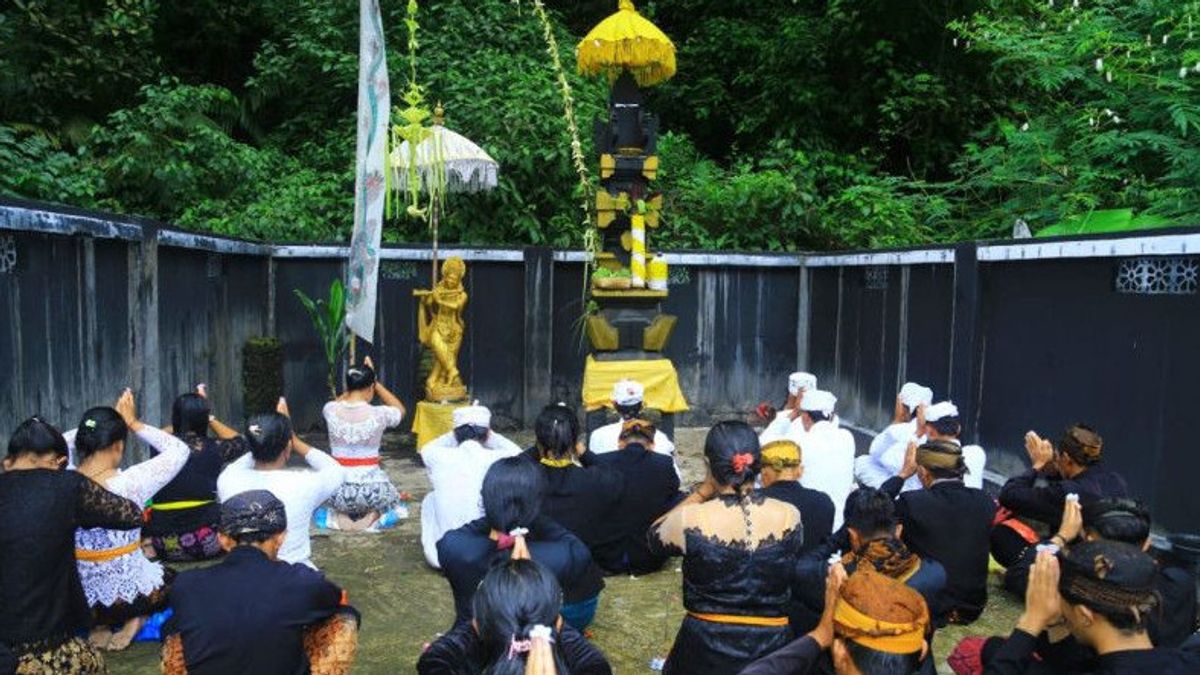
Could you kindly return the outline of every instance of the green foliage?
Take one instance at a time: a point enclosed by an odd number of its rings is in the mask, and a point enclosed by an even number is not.
[[[1193,21],[1200,16],[1195,3],[1184,4],[1153,0],[1138,1],[1092,0],[1075,7],[1067,3],[1022,3],[1016,11],[988,11],[954,25],[977,51],[988,54],[994,61],[993,78],[1010,83],[1004,107],[997,109],[995,120],[977,133],[955,166],[962,180],[958,189],[970,195],[979,219],[1000,231],[1018,215],[1035,227],[1099,209],[1125,207],[1175,219],[1195,218],[1200,209],[1200,195],[1195,188],[1200,175],[1200,101],[1194,84],[1200,76],[1200,47],[1193,30]]]
[[[298,289],[292,289],[308,314],[320,341],[328,367],[328,384],[332,396],[337,397],[336,382],[337,367],[348,346],[348,334],[344,324],[346,311],[344,285],[339,277],[331,283],[328,299],[312,299]]]
[[[1200,17],[1195,0],[1053,0],[949,0],[939,3],[898,3],[881,0],[657,0],[637,3],[678,45],[678,75],[650,92],[650,105],[660,116],[662,223],[650,236],[651,248],[795,250],[892,246],[1007,235],[1018,218],[1037,228],[1088,218],[1093,211],[1128,209],[1160,222],[1192,222],[1200,212],[1200,45],[1192,26]],[[347,240],[352,224],[358,29],[357,3],[298,0],[160,2],[156,0],[18,0],[0,9],[0,193],[144,215],[222,234],[273,240]],[[534,3],[509,0],[442,0],[421,3],[421,42],[416,64],[427,105],[444,102],[448,126],[481,144],[501,165],[499,188],[485,195],[448,195],[439,233],[444,243],[582,245],[580,204],[595,183],[576,174],[558,80]],[[611,0],[543,0],[575,103],[583,155],[594,171],[590,122],[606,105],[606,84],[574,75],[572,49],[579,36],[616,7]],[[395,102],[405,79],[405,1],[382,2]],[[384,228],[387,241],[427,241],[425,222],[400,217]]]

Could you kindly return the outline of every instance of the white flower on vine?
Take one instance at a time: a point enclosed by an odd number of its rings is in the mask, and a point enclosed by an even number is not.
[[[1200,62],[1197,62],[1195,66],[1193,67],[1193,71],[1200,73]]]
[[[1080,8],[1080,1],[1078,0],[1073,0],[1072,6],[1072,10]]]
[[[1089,120],[1089,127],[1095,127],[1096,123],[1095,117],[1090,115]]]
[[[1115,114],[1112,118],[1112,122],[1115,124],[1119,124],[1122,122],[1122,118],[1121,118]]]
[[[1030,126],[1028,122],[1024,122],[1020,128],[1020,130],[1024,132],[1029,130]]]
[[[1162,44],[1167,46],[1169,38],[1169,34],[1164,34],[1162,38]]]
[[[1107,82],[1111,83],[1113,80],[1113,74],[1111,70],[1105,73],[1105,78]]]
[[[957,37],[953,38],[952,43],[953,47],[958,47],[959,41]]]
[[[1103,111],[1106,116],[1111,117],[1112,117],[1114,113],[1111,109],[1107,108],[1106,107]]]
[[[1103,58],[1097,58],[1095,61],[1095,68],[1097,72],[1103,72],[1104,68],[1104,63]]]
[[[1188,68],[1185,66],[1180,68],[1179,73],[1179,77],[1182,78],[1186,78],[1188,72]]]

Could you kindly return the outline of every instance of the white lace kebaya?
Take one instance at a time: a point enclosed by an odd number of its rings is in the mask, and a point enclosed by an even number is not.
[[[147,596],[163,586],[163,569],[161,565],[146,558],[141,549],[141,529],[127,530],[112,530],[100,528],[76,529],[75,544],[78,550],[99,552],[130,549],[110,560],[96,561],[77,560],[78,570],[89,606],[101,605],[110,607],[118,602],[132,603],[140,596]],[[103,484],[109,491],[138,504],[143,504],[174,478],[182,469],[190,456],[190,449],[181,439],[144,424],[136,435],[160,454],[151,459],[120,471]],[[69,433],[70,439],[74,440],[74,433]]]

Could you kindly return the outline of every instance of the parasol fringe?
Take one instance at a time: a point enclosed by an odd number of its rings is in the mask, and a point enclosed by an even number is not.
[[[671,43],[663,43],[648,39],[625,39],[613,42],[592,39],[580,42],[577,55],[578,70],[581,74],[589,76],[604,74],[612,81],[624,70],[630,70],[640,86],[651,86],[671,78],[676,73],[675,48]]]

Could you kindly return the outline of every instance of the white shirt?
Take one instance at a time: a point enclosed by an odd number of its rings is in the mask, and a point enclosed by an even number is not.
[[[860,483],[876,488],[881,487],[884,482],[899,473],[902,467],[909,443],[915,441],[922,443],[923,439],[916,436],[916,420],[890,425],[873,439],[868,454],[856,462],[856,476]],[[902,490],[907,491],[922,488],[919,480],[914,476],[907,479]]]
[[[619,421],[598,428],[590,434],[588,447],[594,454],[602,454],[619,450],[619,438],[624,422]],[[654,445],[654,452],[668,456],[674,457],[675,445],[662,431],[656,429]]]
[[[271,492],[284,504],[288,524],[285,539],[279,553],[279,559],[291,563],[300,563],[316,569],[311,560],[311,547],[309,528],[314,511],[342,485],[345,474],[343,467],[325,452],[312,447],[304,458],[312,471],[291,469],[261,470],[255,468],[253,456],[249,452],[227,466],[218,477],[217,485],[218,497],[222,503],[233,496],[249,490],[263,489]]]
[[[840,428],[832,421],[821,421],[812,425],[805,435],[801,444],[802,452],[803,474],[800,482],[805,487],[823,492],[831,498],[835,506],[834,531],[841,527],[846,499],[854,488],[855,444],[852,434],[848,431]]]
[[[101,605],[110,607],[120,601],[132,604],[140,594],[147,596],[164,585],[163,569],[159,562],[149,561],[139,548],[111,560],[96,562],[77,560],[78,571],[89,606]],[[135,435],[159,452],[155,457],[118,472],[103,484],[106,489],[140,505],[150,499],[181,471],[191,454],[189,447],[176,437],[144,424]],[[120,548],[141,542],[142,529],[124,530],[111,530],[100,528],[76,529],[75,548],[96,551]],[[67,434],[71,455],[75,454],[74,442],[76,429]]]
[[[801,420],[798,415],[794,421],[791,417],[796,410],[788,408],[778,411],[770,423],[764,428],[759,437],[761,444],[787,436],[792,436],[794,440],[805,433]]]
[[[983,489],[984,475],[984,471],[986,464],[986,454],[983,448],[977,445],[967,445],[962,448],[964,460],[969,472],[963,477],[964,483],[967,487],[979,489]]]
[[[482,517],[484,513],[481,501],[482,484],[487,471],[495,461],[520,454],[522,448],[493,430],[483,444],[470,441],[458,445],[452,432],[440,436],[421,448],[421,458],[426,467],[432,490],[422,501],[421,514],[421,541],[427,562],[434,568],[440,569],[436,545],[446,533]]]

